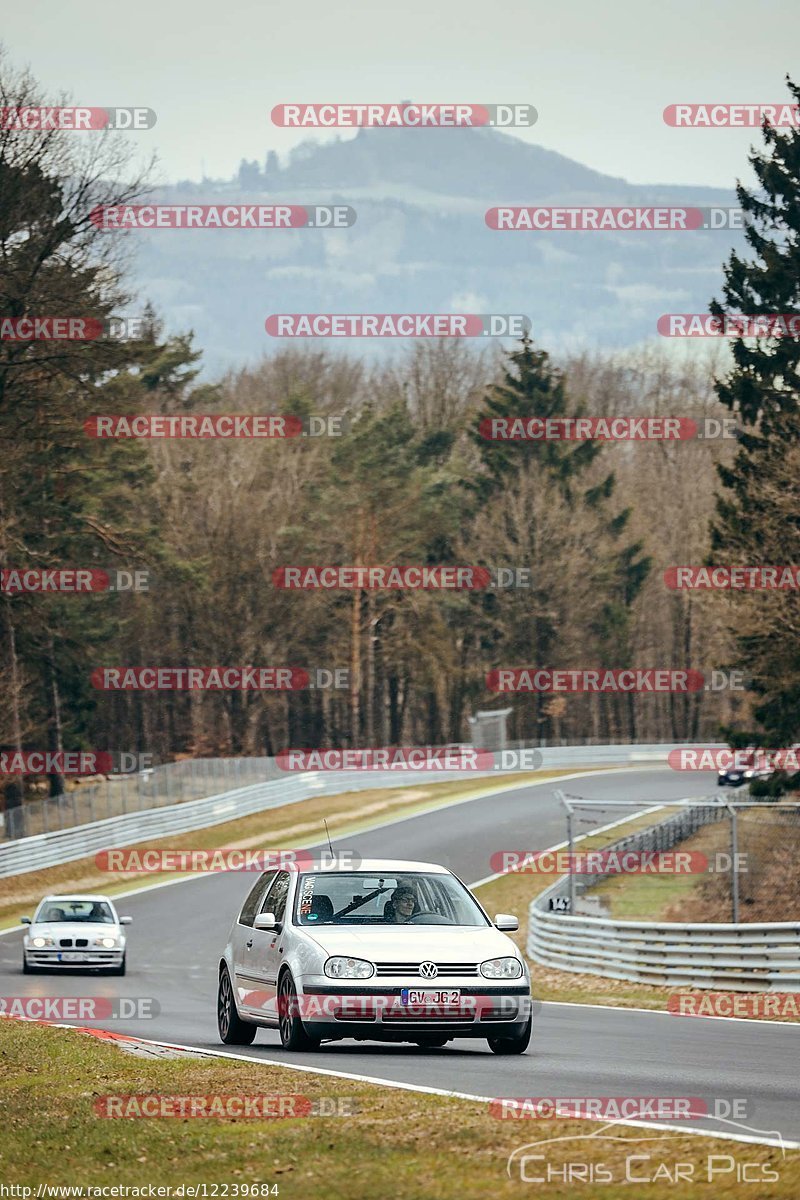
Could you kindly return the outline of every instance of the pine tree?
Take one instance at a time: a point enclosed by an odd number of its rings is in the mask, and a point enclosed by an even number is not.
[[[566,621],[580,632],[584,665],[630,666],[629,628],[633,604],[652,565],[640,542],[624,543],[630,509],[614,510],[615,474],[603,474],[598,461],[604,450],[600,441],[522,440],[487,440],[481,432],[489,418],[557,418],[582,416],[582,409],[570,402],[567,382],[545,351],[537,350],[528,336],[510,353],[502,384],[492,386],[479,413],[473,439],[478,447],[483,470],[472,488],[482,504],[491,510],[492,543],[502,545],[533,571],[533,587],[518,594],[475,596],[474,605],[482,607],[485,623],[483,648],[494,657],[516,655],[516,664],[543,667],[567,664],[557,659],[567,643]],[[580,569],[591,582],[581,611],[574,608],[581,589],[571,591],[566,579],[573,571],[577,544],[587,556]],[[533,735],[546,734],[550,720],[542,696],[535,696]],[[549,563],[561,563],[554,578],[544,565],[544,554],[550,555],[553,532],[558,538]],[[583,537],[570,542],[570,523],[583,530]],[[635,737],[635,711],[629,707],[629,733]],[[541,494],[542,501],[515,502],[526,495]]]
[[[739,445],[732,465],[718,467],[722,488],[711,538],[714,561],[742,565],[783,565],[800,563],[800,487],[796,470],[785,469],[800,444],[800,337],[787,335],[755,340],[739,338],[732,343],[733,369],[715,386],[719,399],[740,421]],[[764,150],[752,152],[749,159],[759,185],[752,191],[739,183],[736,194],[746,219],[745,237],[754,257],[745,258],[733,252],[725,266],[724,300],[710,303],[713,315],[800,314],[800,129],[779,130],[766,124],[762,130]],[[769,741],[777,745],[800,738],[800,605],[792,593],[731,594],[740,659],[760,700],[754,711]],[[795,106],[800,102],[800,87],[786,78]]]

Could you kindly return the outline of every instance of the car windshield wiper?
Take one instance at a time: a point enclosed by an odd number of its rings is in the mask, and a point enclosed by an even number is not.
[[[350,904],[340,911],[333,914],[333,920],[342,916],[347,915],[359,908],[381,894],[393,890],[388,886],[386,887],[380,887],[369,893],[363,897],[353,900]]]

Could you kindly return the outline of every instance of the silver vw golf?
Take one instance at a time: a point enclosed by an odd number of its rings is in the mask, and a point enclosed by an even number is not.
[[[277,1028],[285,1050],[317,1049],[321,1042],[341,1039],[405,1041],[432,1048],[456,1038],[485,1038],[496,1054],[523,1054],[531,1037],[530,974],[521,953],[505,932],[519,928],[515,917],[500,914],[492,921],[464,883],[442,866],[410,861],[364,860],[357,869],[336,865],[313,870],[278,870],[265,872],[250,891],[232,928],[219,968],[217,1013],[220,1038],[225,1044],[251,1044],[258,1027]]]

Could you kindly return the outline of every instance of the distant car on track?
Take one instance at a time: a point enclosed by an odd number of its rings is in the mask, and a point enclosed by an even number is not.
[[[40,903],[33,918],[23,917],[20,922],[28,927],[23,939],[23,973],[28,974],[44,969],[85,967],[104,969],[115,975],[126,975],[126,938],[121,928],[133,922],[130,916],[119,917],[109,897],[94,895],[48,895]]]
[[[774,773],[771,767],[764,763],[764,753],[753,746],[736,752],[734,761],[729,767],[718,770],[717,783],[719,787],[728,786],[736,788],[749,783],[756,779],[767,779]]]
[[[516,917],[500,914],[492,921],[466,886],[442,866],[413,861],[363,860],[357,869],[339,864],[314,870],[273,870],[261,876],[245,900],[220,961],[217,1010],[219,1034],[223,1044],[250,1045],[259,1027],[277,1028],[285,1050],[317,1049],[321,1041],[348,1039],[412,1042],[427,1048],[441,1047],[454,1038],[485,1038],[495,1054],[521,1054],[527,1049],[531,1034],[530,976],[523,956],[505,932],[519,928]]]

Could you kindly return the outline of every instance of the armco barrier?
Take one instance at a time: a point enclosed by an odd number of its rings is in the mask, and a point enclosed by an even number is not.
[[[527,954],[535,963],[571,972],[595,974],[617,979],[659,985],[704,987],[730,991],[778,990],[793,991],[800,989],[800,924],[788,922],[741,924],[689,924],[625,921],[545,912],[541,906],[547,892],[530,903]]]
[[[481,778],[507,782],[515,772],[503,770],[501,756],[498,752],[495,772],[423,772],[393,771],[312,772],[275,778],[201,799],[127,814],[0,844],[0,877],[30,872],[93,855],[100,850],[116,848],[200,829],[280,806],[296,803],[314,796],[338,794],[358,790],[428,784]],[[686,742],[653,745],[573,746],[540,748],[542,770],[597,765],[632,765],[665,761],[670,750],[686,746]]]
[[[528,958],[541,965],[575,973],[595,974],[616,979],[663,986],[693,986],[747,992],[756,990],[791,991],[800,990],[800,922],[726,924],[634,921],[550,911],[550,899],[567,897],[570,890],[568,877],[562,877],[530,902],[527,947]],[[613,849],[668,849],[697,828],[722,815],[707,806],[685,809],[669,820],[614,843]],[[585,887],[605,877],[579,875],[574,882]],[[688,828],[685,822],[695,813]]]

